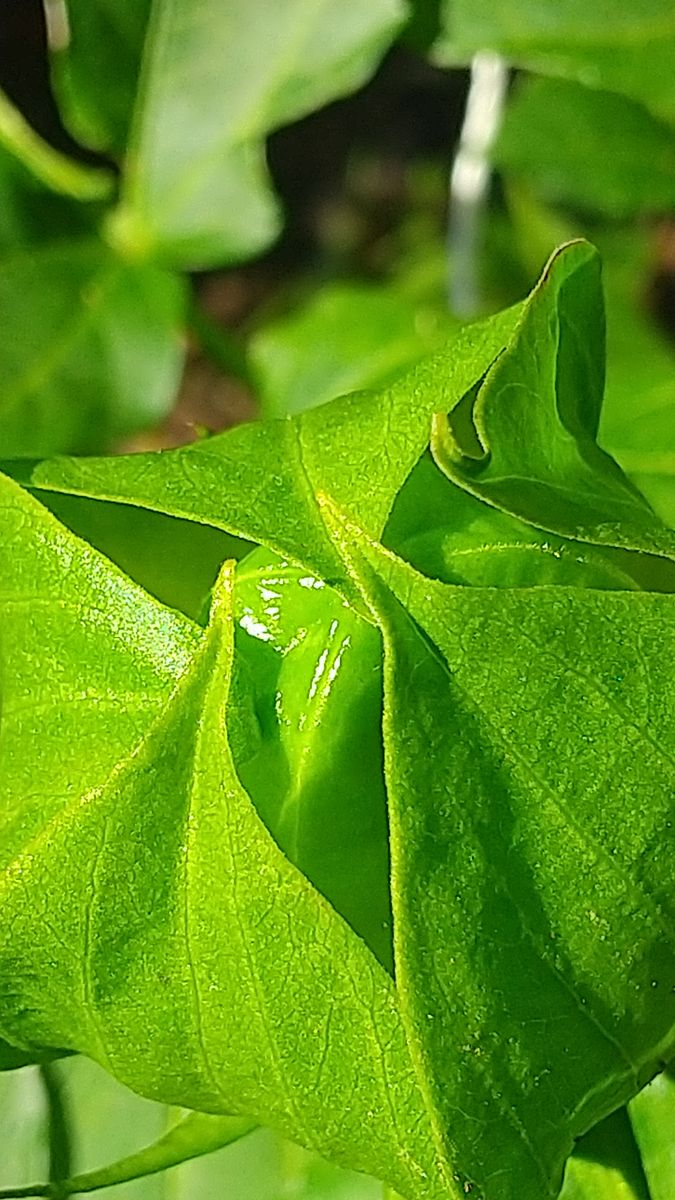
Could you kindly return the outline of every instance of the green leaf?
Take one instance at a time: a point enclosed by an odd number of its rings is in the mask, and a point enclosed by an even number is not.
[[[113,188],[113,178],[110,172],[81,164],[60,153],[39,137],[1,90],[0,93],[0,147],[14,155],[41,184],[53,191],[79,201],[101,200],[109,196]]]
[[[337,396],[359,389],[382,388],[424,356],[439,348],[455,330],[452,319],[426,305],[412,303],[390,288],[351,284],[336,284],[329,288],[323,288],[299,310],[258,330],[251,339],[250,354],[262,409],[268,418],[292,415],[321,405]]]
[[[675,711],[668,683],[675,646],[675,598],[671,595],[602,592],[577,588],[491,590],[451,587],[426,579],[327,513],[382,629],[385,642],[385,766],[388,794],[397,989],[415,1066],[430,1110],[439,1149],[465,1185],[486,1200],[556,1197],[574,1138],[633,1095],[672,1050],[674,1018],[671,860]]]
[[[260,815],[284,852],[372,949],[387,970],[392,971],[391,920],[387,826],[381,743],[381,645],[376,629],[360,619],[332,588],[260,548],[239,564],[235,587],[236,645],[243,698],[249,716],[237,739],[236,768]],[[340,803],[335,805],[335,788],[339,779]]]
[[[48,1168],[48,1144],[45,1097],[38,1067],[28,1067],[23,1070],[0,1073],[0,1120],[3,1132],[3,1152],[0,1158],[0,1188],[25,1185],[46,1176]]]
[[[609,548],[600,548],[571,541],[534,527],[483,502],[454,484],[436,468],[428,452],[418,462],[398,496],[383,536],[383,543],[423,573],[444,582],[479,587],[512,587],[550,585],[554,584],[629,590],[636,589],[639,585],[628,569],[625,557]]]
[[[0,512],[10,528],[23,525],[23,571],[16,580],[15,611],[34,585],[35,560],[45,559],[62,589],[78,587],[76,556],[88,556],[99,581],[96,616],[74,623],[62,605],[28,605],[26,639],[72,653],[75,661],[50,668],[22,649],[27,677],[5,693],[8,713],[29,689],[38,689],[41,746],[23,717],[19,735],[6,740],[2,776],[10,802],[2,843],[6,866],[2,879],[2,1030],[20,1045],[59,1045],[87,1053],[144,1095],[206,1111],[245,1114],[282,1130],[337,1160],[387,1179],[402,1191],[441,1200],[433,1154],[390,979],[361,942],[280,852],[263,826],[234,771],[222,717],[230,686],[231,640],[227,579],[216,594],[209,631],[167,704],[165,676],[182,671],[193,630],[148,599],[143,603],[100,558],[57,527],[40,506],[7,481],[8,504]],[[53,765],[48,714],[62,714],[71,708],[80,741],[97,748],[68,769],[68,785],[34,768],[39,753]],[[143,676],[123,660],[141,649],[149,659],[140,665],[164,711],[148,730],[149,696],[128,700]],[[89,678],[97,659],[108,675],[105,706]],[[70,550],[70,570],[63,578],[58,571],[58,545]],[[118,635],[119,655],[96,645],[109,631]],[[137,600],[133,630],[124,628],[125,600]],[[62,678],[71,681],[73,704],[66,706]],[[27,536],[26,522],[36,522],[36,541]],[[103,732],[113,710],[115,736]],[[66,772],[66,754],[59,750],[60,772]],[[80,580],[80,611],[87,594]],[[51,536],[38,536],[41,521]]]
[[[623,218],[646,212],[670,211],[675,203],[675,129],[651,116],[644,107],[620,95],[588,88],[574,81],[550,79],[527,79],[507,107],[505,122],[493,154],[499,168],[525,178],[547,201],[568,203],[615,218]]]
[[[675,1186],[675,1141],[672,1136],[675,1123],[675,1083],[671,1069],[660,1075],[632,1101],[629,1107],[630,1119],[639,1148],[645,1173],[649,1184],[649,1193],[651,1200],[670,1200]]]
[[[568,1162],[560,1200],[656,1200],[648,1186],[639,1152],[626,1109],[622,1108],[603,1121],[582,1138]]]
[[[75,794],[102,786],[120,757],[130,752],[147,726],[162,710],[178,676],[185,670],[198,638],[193,625],[155,603],[98,554],[65,530],[45,509],[12,482],[0,476],[0,547],[2,638],[0,645],[0,684],[2,699],[0,854],[4,866]],[[40,1046],[59,1046],[59,1042],[45,1041]]]
[[[62,523],[110,559],[145,590],[169,607],[177,609],[195,621],[203,622],[205,604],[223,560],[243,557],[253,549],[250,543],[235,538],[214,527],[167,516],[161,513],[128,505],[113,504],[78,496],[56,493],[41,493],[41,498]]]
[[[180,281],[154,268],[124,263],[92,240],[72,243],[61,242],[20,253],[0,261],[0,303],[4,316],[4,334],[0,351],[0,449],[4,456],[49,454],[61,451],[83,452],[107,446],[114,438],[156,422],[169,409],[180,377],[183,353],[178,337],[184,298]]]
[[[332,10],[319,0],[290,0],[280,5],[271,0],[257,0],[225,8],[216,0],[164,0],[154,5],[148,33],[121,206],[111,234],[129,246],[176,266],[204,268],[255,254],[267,246],[279,231],[279,217],[265,162],[264,139],[271,131],[352,90],[368,78],[405,16],[401,0],[354,0],[347,10]]]
[[[488,371],[485,378],[448,416],[437,417],[431,446],[437,461],[449,477],[476,497],[534,526],[575,541],[670,558],[675,557],[675,534],[660,520],[615,463],[595,442],[603,393],[604,321],[598,255],[588,243],[576,242],[552,257],[524,312],[522,320],[505,352]],[[664,587],[671,587],[672,572],[666,563],[653,566]],[[628,574],[652,567],[636,557],[632,566],[628,556],[624,560]]]
[[[65,1195],[88,1193],[158,1173],[199,1156],[212,1153],[236,1141],[254,1128],[254,1123],[244,1117],[226,1117],[200,1113],[189,1113],[173,1126],[158,1140],[135,1153],[106,1166],[71,1177],[62,1185]]]
[[[607,337],[608,351],[606,399],[601,422],[601,442],[617,459],[663,519],[675,527],[675,353],[671,341],[660,329],[648,311],[647,300],[653,269],[651,244],[620,235],[608,241],[604,253],[607,293]]]
[[[27,486],[46,491],[67,492],[136,505],[214,526],[254,542],[262,543],[354,593],[341,561],[327,534],[317,506],[317,492],[328,494],[370,532],[379,537],[397,493],[428,442],[431,413],[442,404],[457,401],[506,344],[517,320],[518,308],[463,329],[447,350],[420,364],[410,374],[380,394],[363,393],[345,397],[326,408],[290,419],[240,427],[168,454],[141,454],[113,459],[63,459],[37,464],[11,464],[11,472]]]
[[[62,117],[76,139],[96,149],[121,155],[125,149],[136,93],[147,23],[152,6],[151,0],[65,0],[65,11],[55,2],[51,8],[52,78]],[[47,12],[49,17],[51,0],[47,0]]]
[[[647,7],[639,0],[625,0],[619,7],[614,0],[603,0],[591,6],[580,0],[561,0],[554,6],[541,4],[539,0],[504,0],[498,5],[489,0],[443,0],[444,31],[436,46],[436,57],[443,62],[467,61],[475,52],[488,49],[500,52],[518,64],[538,72],[571,78],[586,85],[626,94],[666,120],[675,119],[675,82],[671,68],[675,47],[675,16],[670,0],[653,0]]]

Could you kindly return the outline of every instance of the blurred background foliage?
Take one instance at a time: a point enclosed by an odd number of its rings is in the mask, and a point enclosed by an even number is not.
[[[381,386],[451,337],[461,323],[522,298],[556,243],[583,234],[599,246],[605,262],[608,368],[601,438],[667,521],[675,522],[675,14],[671,0],[380,0],[283,0],[15,0],[0,0],[0,457],[114,452],[176,445],[257,415],[285,416],[352,390]],[[76,1170],[88,1169],[157,1138],[176,1115],[131,1095],[90,1064],[74,1058],[50,1067],[60,1087],[45,1090],[45,1070],[29,1067],[0,1075],[0,1113],[5,1151],[0,1162],[0,1187],[30,1182],[48,1172],[49,1134],[61,1108],[70,1112]],[[132,1199],[369,1200],[381,1193],[375,1183],[340,1171],[259,1130],[210,1157],[106,1193]],[[581,1143],[566,1176],[564,1200],[671,1200],[675,1192],[675,1085],[666,1074]],[[192,613],[224,548],[218,535],[152,514],[64,498],[60,515],[170,603]]]

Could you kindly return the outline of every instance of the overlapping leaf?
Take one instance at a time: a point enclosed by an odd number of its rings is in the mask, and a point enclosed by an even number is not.
[[[367,530],[379,537],[401,485],[428,443],[430,416],[437,407],[454,404],[502,351],[517,321],[518,309],[512,309],[463,330],[448,350],[420,364],[413,372],[382,393],[349,395],[326,408],[306,413],[294,419],[241,427],[166,455],[140,454],[114,459],[62,459],[36,464],[10,464],[7,469],[26,485],[47,492],[66,492],[133,504],[221,528],[255,542],[261,542],[316,571],[319,576],[351,588],[342,563],[327,534],[315,500],[318,491],[329,494]]]
[[[675,721],[670,683],[675,652],[675,600],[671,595],[610,593],[577,588],[493,590],[448,587],[422,576],[352,532],[343,539],[385,635],[385,759],[390,821],[396,979],[404,1019],[440,1146],[486,1200],[558,1195],[562,1166],[576,1136],[633,1093],[673,1050],[675,1020],[673,910],[671,875]]]
[[[136,592],[14,485],[4,482],[2,516],[9,531],[24,530],[17,554],[22,566],[13,588],[6,586],[4,605],[12,613],[13,653],[4,655],[3,773],[4,803],[1,965],[1,1030],[17,1045],[63,1047],[86,1052],[141,1093],[206,1111],[244,1114],[277,1127],[330,1156],[385,1178],[408,1194],[439,1196],[432,1150],[390,979],[361,942],[276,848],[234,773],[223,718],[230,683],[231,623],[226,583],[217,594],[212,625],[186,671],[186,656],[195,647],[195,629]],[[44,586],[51,570],[57,586],[52,606],[44,606]],[[51,671],[35,655],[43,641],[55,658]],[[77,734],[69,741],[63,718],[71,709]],[[137,605],[138,623],[128,626]],[[79,589],[79,610],[71,611]]]
[[[390,1181],[407,1199],[554,1200],[573,1140],[634,1095],[674,1049],[673,839],[675,603],[667,570],[674,538],[595,441],[602,391],[602,323],[594,256],[577,243],[555,257],[517,324],[514,312],[475,331],[381,396],[352,397],[297,419],[244,429],[179,452],[113,462],[64,460],[16,470],[32,488],[112,498],[214,525],[281,551],[307,570],[305,585],[333,583],[384,635],[384,763],[389,813],[395,983],[351,928],[282,853],[256,810],[256,779],[234,769],[247,761],[247,696],[234,677],[230,570],[220,577],[206,633],[142,594],[10,480],[2,482],[4,616],[2,782],[6,789],[0,944],[0,1032],[11,1044],[83,1050],[144,1095],[268,1123],[309,1147]],[[267,630],[288,647],[322,625],[310,608],[284,625],[271,611]],[[360,642],[357,613],[347,614],[366,671],[379,671],[373,629]],[[286,736],[290,766],[303,766],[308,739]],[[333,593],[325,615],[331,630],[345,602]],[[432,445],[442,474],[427,453],[432,411],[440,412]],[[439,571],[424,537],[440,531]],[[272,715],[286,719],[272,670]],[[330,779],[336,805],[344,781]]]

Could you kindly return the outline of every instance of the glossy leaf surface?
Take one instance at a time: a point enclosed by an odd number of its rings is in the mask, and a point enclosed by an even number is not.
[[[206,631],[151,599],[9,479],[2,481],[3,707],[0,748],[6,866],[0,885],[0,1033],[11,1044],[83,1051],[144,1096],[263,1123],[341,1163],[383,1179],[407,1200],[555,1200],[574,1141],[633,1097],[675,1050],[672,916],[675,606],[669,563],[673,536],[595,440],[602,396],[602,310],[594,255],[578,242],[557,254],[522,311],[463,332],[453,346],[380,395],[352,396],[297,418],[241,429],[186,450],[108,462],[65,460],[14,468],[27,486],[88,510],[87,493],[195,520],[262,544],[218,578]],[[395,973],[378,943],[389,862]],[[619,1175],[641,1200],[629,1153]],[[576,1165],[567,1177],[589,1189],[594,1173]]]
[[[13,981],[3,997],[3,1029],[16,1044],[55,1045],[84,1051],[142,1094],[208,1111],[245,1114],[275,1126],[337,1159],[390,1180],[404,1190],[437,1196],[431,1150],[391,982],[366,948],[275,847],[235,775],[221,717],[230,680],[231,630],[226,593],[220,590],[210,631],[168,706],[148,730],[141,724],[149,706],[127,705],[138,732],[133,742],[119,715],[99,754],[70,769],[66,795],[53,796],[50,815],[42,798],[39,829],[25,804],[17,822],[9,806],[4,831],[2,978]],[[187,626],[166,614],[152,648],[152,623],[135,640],[176,670],[183,666]],[[27,789],[20,774],[35,757],[23,723],[18,736],[5,740],[4,780],[10,797]],[[9,485],[6,519],[15,524],[40,508]],[[102,612],[94,628],[119,621],[119,585],[99,600]],[[15,608],[32,584],[41,542],[25,558]],[[92,655],[91,633],[85,623],[77,661],[81,672]],[[41,707],[63,708],[63,695],[52,696],[52,677],[47,673]],[[44,945],[34,938],[34,913],[43,913]],[[113,710],[120,707],[112,677],[107,684]],[[45,638],[44,622],[31,622],[32,637]],[[149,621],[167,612],[148,600]],[[26,650],[26,670],[34,676],[39,667]],[[91,553],[104,587],[107,568]],[[103,708],[93,696],[89,703],[97,720]],[[76,539],[62,534],[65,546],[77,553]],[[231,1022],[233,1012],[247,1012],[247,1022]],[[107,782],[101,782],[103,750],[107,756]],[[295,1047],[305,1039],[308,1054],[298,1058]],[[32,773],[30,789],[40,786],[39,774]],[[175,647],[160,643],[177,635]]]

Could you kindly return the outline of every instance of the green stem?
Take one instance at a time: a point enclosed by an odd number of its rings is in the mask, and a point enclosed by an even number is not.
[[[21,1198],[36,1197],[53,1197],[52,1187],[50,1184],[44,1185],[38,1184],[15,1188],[0,1189],[0,1200],[21,1200]]]
[[[39,1068],[41,1079],[45,1093],[47,1105],[49,1159],[49,1182],[53,1185],[53,1195],[58,1198],[61,1192],[58,1185],[70,1178],[72,1166],[72,1153],[70,1131],[70,1123],[63,1084],[58,1065],[44,1062]]]
[[[245,349],[233,334],[213,320],[201,307],[196,298],[192,298],[188,312],[188,325],[197,338],[203,350],[217,367],[226,375],[234,377],[245,384],[249,389],[254,390],[254,383]]]

